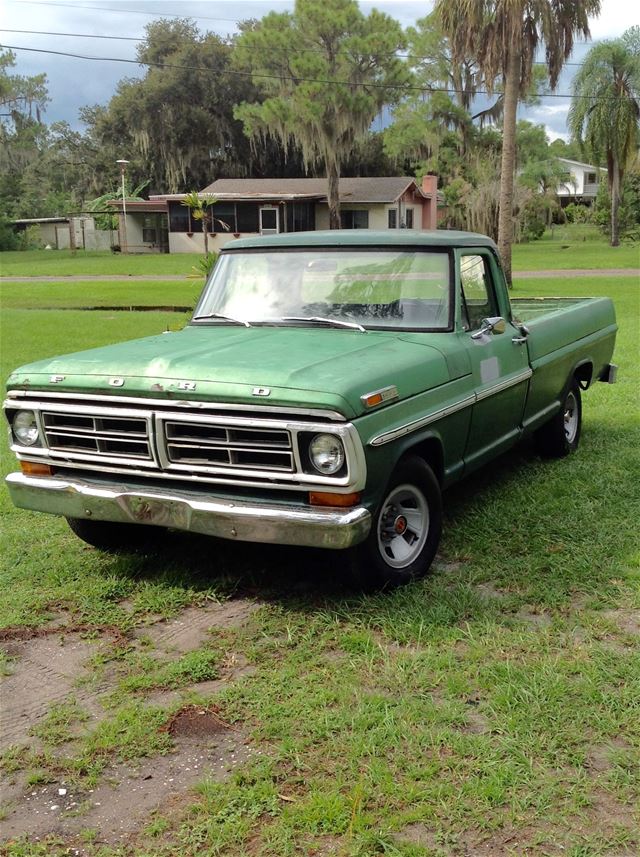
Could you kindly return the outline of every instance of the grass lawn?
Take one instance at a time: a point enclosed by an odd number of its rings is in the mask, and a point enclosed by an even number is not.
[[[0,304],[4,310],[16,308],[28,309],[83,308],[129,306],[151,306],[162,307],[187,306],[193,309],[205,282],[201,278],[181,281],[130,282],[126,280],[105,282],[88,281],[4,283],[0,280]]]
[[[188,275],[201,257],[196,254],[164,254],[130,255],[113,254],[109,251],[77,251],[75,258],[68,250],[56,251],[6,251],[0,254],[0,277],[32,276],[103,275]],[[527,244],[515,245],[513,249],[513,270],[633,268],[640,268],[640,246],[626,245],[612,249],[603,235],[592,227],[569,225],[554,228],[553,233],[547,232],[541,240]]]
[[[514,245],[512,258],[513,272],[548,269],[593,269],[640,268],[640,245],[636,244],[611,247],[603,235],[592,227],[576,225],[555,226],[553,232],[547,231],[541,240],[524,244]]]
[[[69,250],[34,250],[30,251],[6,251],[0,253],[0,277],[90,275],[142,275],[146,274],[187,275],[191,273],[191,268],[203,257],[198,254],[149,254],[131,255],[115,254],[110,251],[90,251],[78,250],[74,257]]]
[[[105,845],[89,824],[72,837],[18,838],[4,845],[10,857],[63,856],[80,847],[95,857],[202,855],[454,857],[465,855],[566,855],[570,857],[630,857],[639,853],[640,745],[640,571],[638,552],[640,433],[638,422],[638,290],[631,278],[561,280],[563,295],[610,294],[616,303],[620,327],[618,347],[619,384],[597,386],[584,395],[584,430],[579,452],[564,461],[540,461],[525,444],[448,493],[441,556],[429,578],[390,595],[360,596],[345,590],[334,555],[176,537],[143,556],[111,556],[82,545],[59,518],[15,510],[2,491],[0,507],[4,525],[0,612],[0,629],[39,628],[57,620],[66,630],[54,638],[58,649],[70,635],[98,648],[75,698],[50,707],[27,744],[4,751],[3,774],[34,789],[63,782],[87,797],[125,764],[160,763],[175,741],[168,727],[180,702],[156,701],[159,690],[176,690],[222,676],[231,652],[250,668],[242,680],[226,683],[211,697],[193,696],[201,711],[215,699],[217,716],[245,737],[254,753],[222,778],[208,777],[174,795],[125,846]],[[11,307],[3,313],[2,375],[27,360],[164,330],[176,314],[19,309],[19,292],[11,291]],[[244,625],[220,627],[193,651],[160,657],[149,635],[159,617],[185,617],[188,607],[239,603],[245,598],[257,605]],[[548,279],[516,281],[516,296],[559,294],[559,283]],[[80,693],[107,683],[100,719],[83,709]],[[87,284],[85,305],[97,305],[104,287]],[[51,305],[60,288],[46,284],[41,305]],[[21,668],[8,650],[0,674]],[[148,285],[136,284],[133,303],[143,303]],[[4,469],[15,469],[2,435]]]

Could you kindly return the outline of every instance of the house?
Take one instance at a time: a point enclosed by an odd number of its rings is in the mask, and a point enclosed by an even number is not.
[[[25,231],[29,228],[36,227],[38,231],[38,237],[43,246],[48,246],[55,249],[67,249],[71,248],[92,250],[109,249],[117,238],[110,230],[96,230],[94,217],[90,215],[69,216],[20,219],[12,220],[11,224],[16,232],[20,233]]]
[[[212,210],[213,221],[210,225],[209,248],[215,251],[236,238],[249,235],[325,229],[329,226],[326,178],[296,179],[219,179],[200,191],[201,196],[215,197],[217,201]],[[437,225],[437,177],[426,175],[420,186],[412,176],[341,178],[339,187],[342,229],[435,229]],[[190,209],[184,205],[185,193],[153,196],[147,201],[126,201],[126,227],[123,234],[122,200],[114,200],[108,203],[119,211],[121,223],[121,246],[129,252],[204,252],[203,223],[192,217]]]
[[[588,164],[564,158],[558,158],[558,162],[571,176],[571,180],[558,186],[557,195],[562,208],[571,203],[577,203],[589,206],[593,204],[597,194],[599,182],[606,177],[606,169]]]

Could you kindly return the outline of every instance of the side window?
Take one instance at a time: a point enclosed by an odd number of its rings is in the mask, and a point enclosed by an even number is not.
[[[475,330],[480,328],[483,319],[497,314],[495,297],[487,261],[482,255],[465,255],[460,258],[461,304],[462,319],[465,330]]]

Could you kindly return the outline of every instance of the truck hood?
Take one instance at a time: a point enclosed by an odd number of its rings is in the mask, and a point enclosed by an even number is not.
[[[15,389],[79,392],[109,395],[201,400],[334,409],[349,419],[363,412],[362,395],[393,384],[403,399],[451,380],[447,362],[441,351],[425,341],[429,334],[407,339],[394,332],[363,332],[329,328],[204,326],[191,325],[180,331],[52,358],[21,367],[9,378],[8,387]],[[256,388],[262,388],[262,395],[257,397]]]

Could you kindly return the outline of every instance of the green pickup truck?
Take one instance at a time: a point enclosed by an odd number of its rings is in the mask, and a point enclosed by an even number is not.
[[[6,478],[12,500],[18,507],[65,516],[78,537],[102,549],[130,548],[150,537],[150,526],[203,533],[221,538],[348,550],[349,564],[368,585],[397,586],[427,572],[441,537],[442,490],[533,433],[542,455],[565,456],[577,447],[581,429],[581,393],[596,380],[614,382],[616,368],[611,362],[616,332],[614,308],[610,299],[543,299],[510,301],[495,244],[485,236],[464,232],[352,231],[290,233],[235,241],[224,247],[190,322],[183,330],[37,362],[17,369],[9,379],[5,409],[21,470]]]

